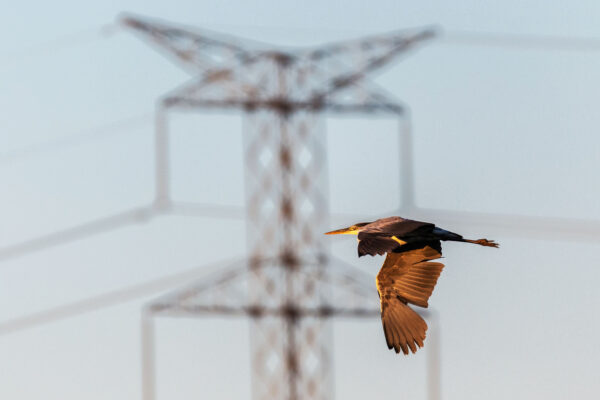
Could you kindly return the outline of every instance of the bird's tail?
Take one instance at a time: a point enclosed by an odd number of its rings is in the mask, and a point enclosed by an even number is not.
[[[471,243],[489,247],[493,247],[498,248],[499,244],[492,240],[485,239],[481,239],[473,240],[463,238],[461,235],[436,227],[433,231],[437,239],[448,241],[454,241]]]

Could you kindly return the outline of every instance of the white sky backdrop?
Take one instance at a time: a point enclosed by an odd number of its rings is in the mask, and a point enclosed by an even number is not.
[[[128,32],[120,32],[101,40],[94,32],[98,26],[112,22],[120,11],[129,11],[283,45],[310,45],[407,27],[437,24],[445,29],[600,38],[600,5],[595,1],[418,2],[330,1],[325,7],[320,1],[186,2],[123,1],[115,2],[15,2],[3,5],[0,20],[0,247],[150,202],[153,188],[152,111],[157,97],[187,79],[187,75]],[[422,207],[592,219],[599,219],[600,122],[600,51],[570,51],[457,45],[442,37],[381,74],[376,81],[410,105],[414,130],[417,202]],[[450,244],[445,247],[446,267],[430,303],[439,312],[442,325],[442,394],[444,399],[536,399],[593,398],[600,392],[597,367],[600,361],[599,268],[598,244],[534,240],[459,225],[445,227],[468,235],[493,237],[502,244],[500,251]],[[243,253],[245,228],[242,221],[173,217],[162,218],[0,263],[0,322]],[[0,399],[140,399],[139,311],[145,299],[0,337]],[[249,389],[248,327],[244,321],[211,319],[175,320],[158,322],[158,399],[248,398]],[[330,119],[328,133],[332,211],[371,216],[395,209],[399,202],[397,123],[383,120]],[[173,192],[178,199],[244,205],[240,119],[234,116],[175,115],[173,120]],[[424,351],[408,359],[387,351],[379,321],[335,323],[335,387],[337,399],[392,398],[425,398]],[[145,122],[94,139],[38,150],[32,146],[94,130],[130,116]],[[355,259],[355,241],[335,240],[334,253],[374,275],[381,259]],[[82,31],[81,44],[64,47],[59,44],[79,41],[72,33]]]

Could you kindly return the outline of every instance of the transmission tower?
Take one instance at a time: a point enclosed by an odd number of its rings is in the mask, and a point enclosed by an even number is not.
[[[327,229],[328,213],[323,124],[325,113],[388,114],[395,118],[403,118],[406,108],[367,79],[367,75],[395,60],[434,35],[431,30],[405,31],[302,50],[276,50],[232,38],[128,16],[122,22],[194,74],[192,80],[163,96],[158,103],[156,187],[155,206],[162,209],[170,208],[168,157],[168,111],[175,109],[235,109],[243,113],[248,247],[249,256],[246,262],[215,277],[167,295],[149,304],[145,310],[144,331],[145,346],[144,397],[154,399],[154,386],[152,317],[159,315],[231,314],[249,317],[251,322],[252,391],[254,399],[321,400],[331,399],[331,363],[329,321],[332,316],[379,317],[379,306],[372,278],[349,266],[331,261],[321,237]],[[412,206],[412,178],[404,179],[403,201]],[[405,131],[402,140],[409,145],[410,137]]]

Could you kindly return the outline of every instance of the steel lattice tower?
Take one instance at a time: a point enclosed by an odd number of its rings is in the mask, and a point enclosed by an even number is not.
[[[379,316],[379,307],[372,277],[365,278],[360,272],[346,265],[338,269],[339,262],[332,263],[321,240],[323,232],[327,230],[328,213],[323,124],[325,113],[382,113],[401,118],[405,111],[401,104],[366,79],[367,75],[392,61],[433,35],[431,30],[405,31],[305,50],[274,50],[217,35],[128,16],[123,22],[189,69],[195,75],[192,80],[164,96],[159,103],[156,142],[157,154],[155,207],[169,209],[167,111],[174,109],[236,109],[243,112],[245,131],[246,200],[249,254],[247,262],[226,271],[221,275],[168,295],[149,304],[145,311],[144,331],[146,344],[145,399],[154,398],[152,355],[152,317],[158,315],[188,314],[193,315],[210,313],[243,315],[251,317],[253,377],[253,398],[257,400],[278,399],[331,399],[331,365],[329,319],[334,316]],[[407,206],[412,206],[411,190],[403,190],[403,199]],[[411,144],[407,132],[403,142]],[[413,181],[407,178],[403,185],[411,185]]]

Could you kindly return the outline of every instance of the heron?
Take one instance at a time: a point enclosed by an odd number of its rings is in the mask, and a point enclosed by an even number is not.
[[[409,349],[413,353],[423,346],[428,326],[421,316],[411,308],[409,304],[424,308],[428,308],[428,302],[443,268],[444,264],[432,261],[442,257],[441,241],[464,242],[497,248],[499,243],[485,239],[469,240],[460,235],[437,227],[432,223],[417,221],[395,216],[369,222],[358,223],[349,227],[327,232],[326,235],[343,234],[358,235],[358,256],[387,254],[382,267],[376,277],[376,284],[380,300],[380,310],[384,333],[388,348],[409,355]]]

